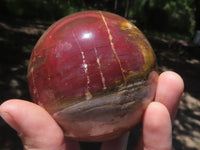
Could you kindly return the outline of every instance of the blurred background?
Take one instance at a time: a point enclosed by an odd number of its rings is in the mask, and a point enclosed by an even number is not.
[[[79,11],[90,10],[103,10],[115,13],[128,19],[136,25],[146,36],[150,42],[157,56],[160,72],[168,70],[172,70],[181,75],[185,83],[185,88],[176,118],[173,124],[173,149],[178,150],[200,150],[200,61],[200,0],[122,0],[36,0],[0,0],[0,63],[0,104],[8,99],[17,98],[31,101],[27,84],[27,68],[31,52],[38,39],[47,28],[55,21],[65,16]],[[23,150],[22,144],[15,131],[10,128],[1,118],[0,121],[0,150]],[[97,149],[94,145],[92,149]]]

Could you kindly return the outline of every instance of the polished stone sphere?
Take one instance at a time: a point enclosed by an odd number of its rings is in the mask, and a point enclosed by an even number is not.
[[[84,11],[67,16],[53,24],[41,37],[35,46],[31,56],[28,71],[28,79],[30,92],[34,101],[47,110],[62,128],[66,136],[82,141],[103,141],[112,139],[121,135],[132,128],[141,120],[143,112],[147,106],[154,98],[158,76],[157,71],[156,59],[153,51],[148,41],[138,28],[133,24],[124,18],[112,13],[101,11]]]

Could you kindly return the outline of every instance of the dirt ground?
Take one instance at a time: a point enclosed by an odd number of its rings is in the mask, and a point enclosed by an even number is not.
[[[176,150],[200,150],[200,75],[200,48],[189,43],[191,42],[180,40],[167,40],[152,36],[147,36],[154,49],[157,56],[160,72],[168,70],[172,70],[181,75],[184,80],[185,88],[176,118],[173,124],[173,148]],[[14,19],[0,18],[0,48],[1,52],[0,59],[0,101],[1,103],[8,99],[17,98],[31,100],[28,90],[26,74],[27,74],[27,67],[31,51],[36,42],[44,31],[49,25],[49,23],[31,22],[18,19]],[[1,118],[0,121],[0,150],[22,150],[22,144],[15,131],[10,128]]]

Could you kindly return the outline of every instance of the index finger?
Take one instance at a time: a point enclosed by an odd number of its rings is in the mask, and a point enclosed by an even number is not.
[[[184,84],[183,80],[177,73],[170,71],[166,71],[159,76],[157,88],[155,99],[155,101],[159,102],[165,105],[169,112],[172,119],[173,119],[176,113],[179,103],[181,97],[184,89]]]

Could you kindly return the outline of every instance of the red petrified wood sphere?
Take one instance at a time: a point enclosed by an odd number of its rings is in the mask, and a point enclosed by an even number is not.
[[[111,13],[99,11],[86,11],[67,16],[54,24],[44,33],[37,43],[32,53],[28,70],[28,78],[30,91],[34,101],[46,109],[58,123],[62,128],[66,136],[83,141],[103,141],[112,139],[117,137],[129,130],[141,120],[141,117],[147,105],[153,100],[155,93],[157,78],[156,65],[156,61],[154,53],[148,41],[135,25],[123,18],[117,15]]]

